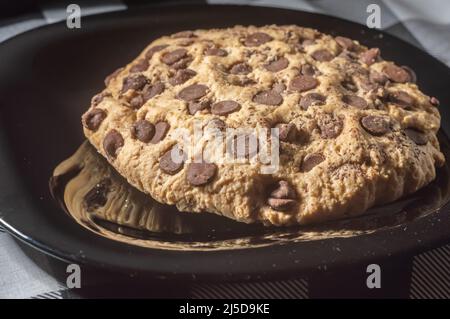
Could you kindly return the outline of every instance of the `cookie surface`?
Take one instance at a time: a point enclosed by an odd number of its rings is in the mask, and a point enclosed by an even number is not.
[[[360,214],[373,205],[389,202],[423,187],[435,178],[435,168],[445,162],[436,136],[440,123],[437,99],[421,92],[415,83],[416,77],[412,70],[382,59],[380,51],[376,48],[369,49],[350,39],[325,35],[315,30],[294,26],[237,27],[226,29],[186,31],[154,40],[134,61],[107,77],[105,90],[94,97],[91,106],[82,119],[85,136],[132,185],[163,203],[176,205],[179,210],[189,212],[212,212],[245,222],[259,222],[276,225],[308,224]],[[244,146],[243,161],[222,162],[204,158],[198,162],[197,156],[209,148],[223,150],[213,145],[211,137],[230,128],[258,130],[276,128],[279,136],[279,163],[275,171],[265,174],[261,168],[266,164],[254,159],[262,150]],[[178,134],[181,128],[192,136],[199,126],[203,133],[187,153],[185,140]],[[230,149],[223,147],[224,154],[235,153],[237,148]]]

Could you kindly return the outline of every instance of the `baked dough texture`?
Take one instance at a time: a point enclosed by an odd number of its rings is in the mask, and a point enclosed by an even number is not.
[[[416,76],[413,70],[383,59],[379,49],[366,47],[345,37],[333,37],[308,28],[270,25],[262,27],[240,26],[224,29],[186,31],[155,39],[134,61],[105,78],[106,88],[92,99],[91,105],[82,119],[85,134],[90,142],[130,184],[162,203],[174,205],[182,212],[212,212],[243,222],[260,222],[270,225],[310,224],[361,214],[372,206],[388,202],[415,191],[432,181],[436,175],[435,167],[443,165],[445,158],[441,152],[436,134],[440,126],[439,101],[421,92],[416,84]],[[169,155],[175,147],[184,147],[176,132],[180,127],[192,134],[198,122],[203,123],[204,132],[222,131],[228,128],[279,128],[279,168],[271,174],[262,173],[262,163],[256,161],[191,163],[193,154],[183,155],[183,161],[175,163]],[[210,141],[207,133],[195,143],[198,149],[207,148]],[[247,160],[252,154],[244,154]]]

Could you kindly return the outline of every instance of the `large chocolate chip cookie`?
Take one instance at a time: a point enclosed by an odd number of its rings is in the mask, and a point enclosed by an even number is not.
[[[182,32],[155,40],[131,63],[107,76],[105,90],[94,97],[90,108],[83,116],[84,132],[88,139],[131,184],[163,203],[176,205],[180,210],[190,212],[212,212],[245,222],[260,222],[277,225],[306,224],[360,214],[373,205],[388,202],[419,189],[435,178],[435,166],[442,165],[445,159],[440,151],[436,134],[440,126],[439,101],[421,92],[416,83],[416,75],[412,69],[384,60],[378,47],[369,49],[348,38],[325,35],[315,30],[294,26],[236,27],[226,29],[201,30]],[[256,155],[263,153],[263,144],[238,146],[239,142],[252,140],[263,129],[268,129],[266,145],[274,146],[279,136],[279,160],[272,163],[276,169],[269,171],[261,169],[269,164]],[[243,139],[240,133],[230,139],[231,147],[215,144],[213,137],[226,133],[231,129],[255,130]],[[224,160],[207,154],[208,149],[223,152],[223,159],[237,156],[238,160]],[[195,140],[187,140],[180,135],[180,128]],[[271,127],[277,129],[269,135]],[[202,134],[194,137],[199,129]]]

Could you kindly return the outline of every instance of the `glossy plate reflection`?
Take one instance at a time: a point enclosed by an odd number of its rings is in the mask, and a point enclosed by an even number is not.
[[[53,196],[67,213],[78,223],[101,236],[134,245],[151,248],[178,250],[215,250],[251,248],[293,242],[312,241],[325,239],[358,236],[389,228],[400,227],[411,221],[424,217],[440,208],[450,200],[449,173],[448,165],[439,169],[436,180],[416,193],[392,203],[370,209],[362,216],[311,226],[298,226],[286,228],[267,227],[262,225],[240,223],[214,214],[202,213],[181,213],[173,206],[161,204],[128,184],[89,143],[85,141],[72,156],[65,160],[56,167],[50,181],[50,189]],[[443,150],[448,159],[448,147],[443,143]]]

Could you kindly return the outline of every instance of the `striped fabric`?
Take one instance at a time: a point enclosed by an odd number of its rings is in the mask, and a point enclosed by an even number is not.
[[[413,261],[413,265],[410,292],[410,298],[415,299],[437,299],[450,298],[450,245],[448,245],[443,247],[426,252],[415,257]]]
[[[382,29],[411,43],[426,50],[450,66],[450,1],[434,0],[399,0],[395,1],[355,0],[243,0],[208,0],[212,4],[240,4],[273,6],[328,14],[364,24],[367,16],[366,9],[369,4],[376,3],[380,6]],[[22,298],[47,299],[81,298],[79,291],[66,289],[40,268],[51,270],[50,259],[42,255],[38,267],[19,247],[0,225],[0,298]],[[307,298],[312,290],[306,277],[289,280],[210,284],[196,284],[187,289],[187,298],[197,299],[210,298],[233,298],[240,299],[253,298],[270,299],[275,298],[292,299]],[[414,298],[450,298],[450,244],[415,257],[412,266],[411,283],[409,296],[399,296]],[[6,20],[0,21],[0,42],[26,31],[40,26],[64,20],[66,16],[66,8],[72,1],[61,0],[50,5],[41,5],[40,11]],[[94,1],[79,0],[75,1],[82,9],[82,16],[127,9],[127,7],[144,5],[145,1],[134,2],[125,0]]]
[[[59,290],[57,291],[53,291],[45,293],[35,295],[35,296],[30,297],[30,299],[63,299],[63,296],[62,291],[64,290]]]
[[[306,280],[300,279],[293,279],[295,280],[275,281],[254,282],[246,283],[236,283],[208,284],[194,285],[191,289],[190,294],[190,298],[195,299],[277,299],[308,299],[308,285]]]
[[[5,232],[0,232],[0,298],[30,298],[35,296],[39,296],[54,292],[59,295],[61,289],[66,290],[57,281],[46,273],[43,269],[51,270],[52,265],[51,260],[41,254],[39,256],[39,267],[19,248],[13,238]]]

